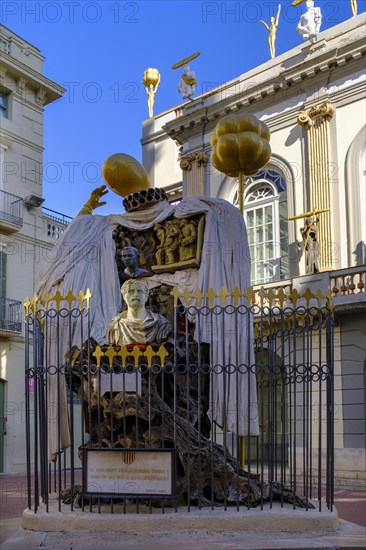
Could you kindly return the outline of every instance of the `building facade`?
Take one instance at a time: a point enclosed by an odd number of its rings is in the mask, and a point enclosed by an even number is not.
[[[338,481],[350,484],[365,481],[365,410],[366,310],[365,287],[366,265],[366,135],[365,20],[362,14],[321,33],[314,44],[305,43],[205,94],[145,121],[142,136],[143,162],[154,185],[166,188],[172,201],[177,197],[206,196],[222,198],[238,205],[238,181],[216,170],[210,160],[210,136],[218,120],[230,113],[253,113],[270,127],[272,156],[269,162],[256,176],[246,179],[244,189],[244,216],[247,226],[252,264],[251,280],[255,288],[282,289],[289,294],[296,289],[301,296],[308,286],[314,293],[319,290],[332,296],[334,305],[335,333],[335,470]],[[315,223],[317,230],[316,266],[309,264],[310,252],[301,232],[310,216]]]
[[[37,285],[37,274],[42,263],[51,259],[50,251],[64,230],[67,220],[62,216],[43,208],[42,185],[43,131],[44,110],[47,105],[63,96],[64,89],[44,76],[42,67],[44,59],[39,50],[5,27],[0,25],[0,57],[1,61],[0,78],[0,230],[0,334],[1,346],[0,391],[0,472],[25,472],[25,439],[24,326],[23,301],[26,296],[32,296]],[[33,388],[28,386],[27,390],[32,400]]]

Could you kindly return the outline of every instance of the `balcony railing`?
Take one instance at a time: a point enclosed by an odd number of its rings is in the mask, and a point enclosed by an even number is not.
[[[331,273],[331,289],[333,297],[339,297],[361,295],[365,296],[366,268],[366,266],[362,266],[358,267],[345,269]]]
[[[284,302],[289,305],[294,301],[305,297],[303,294],[306,287],[309,287],[315,294],[318,290],[325,295],[328,293],[334,304],[338,309],[356,304],[366,304],[366,265],[361,266],[344,268],[340,270],[314,274],[314,284],[311,280],[311,275],[300,276],[290,280],[265,283],[261,286],[257,285],[253,287],[253,294],[250,298],[252,303],[263,306],[276,305],[280,302]]]
[[[72,220],[72,218],[59,212],[46,208],[42,208],[42,213],[45,219],[45,230],[49,238],[57,240],[60,239],[68,225]]]
[[[0,298],[0,331],[12,332],[16,333],[20,333],[22,329],[22,302],[17,300],[10,299],[4,298]]]
[[[51,220],[60,223],[64,225],[68,225],[72,220],[72,218],[66,215],[56,211],[43,207],[42,210],[42,214],[43,214]]]
[[[23,225],[23,219],[22,212],[23,200],[20,196],[13,195],[4,191],[0,191],[0,222],[3,221],[16,225],[20,227]]]

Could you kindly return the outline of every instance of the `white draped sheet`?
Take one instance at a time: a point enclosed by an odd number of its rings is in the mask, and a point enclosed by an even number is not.
[[[198,270],[190,269],[156,275],[145,279],[150,288],[163,284],[177,285],[181,293],[187,288],[193,293],[198,289],[204,294],[212,287],[217,293],[223,287],[230,291],[237,287],[242,291],[250,286],[250,260],[246,231],[243,219],[238,210],[227,201],[202,197],[196,197],[183,201],[175,206],[162,202],[140,211],[116,215],[82,215],[73,220],[52,252],[52,260],[45,265],[41,273],[37,293],[42,296],[47,291],[52,295],[58,290],[65,295],[70,289],[75,295],[89,287],[92,295],[90,311],[91,335],[100,344],[106,343],[106,329],[111,320],[121,310],[121,295],[115,256],[115,244],[112,233],[119,223],[126,228],[143,231],[150,228],[173,214],[178,218],[184,218],[202,213],[206,215],[201,264]],[[213,402],[211,408],[214,421],[223,427],[224,417],[227,430],[243,435],[255,435],[259,434],[255,374],[217,374],[213,378]],[[210,344],[211,362],[215,365],[239,365],[253,363],[253,348],[252,325],[248,315],[217,315],[213,325],[210,317],[199,317],[200,322],[196,324],[195,338]],[[69,444],[64,379],[60,378],[59,390],[55,375],[49,375],[49,402],[51,407],[58,406],[61,417],[61,433],[59,441],[55,428],[55,416],[51,414],[49,429],[49,455],[52,459],[60,448],[66,448]],[[48,351],[48,364],[63,363],[69,336],[68,324],[60,326],[60,348],[57,356],[57,346],[50,344]],[[74,322],[72,329],[73,344],[81,346],[80,323]],[[214,301],[218,306],[222,302],[218,299]]]

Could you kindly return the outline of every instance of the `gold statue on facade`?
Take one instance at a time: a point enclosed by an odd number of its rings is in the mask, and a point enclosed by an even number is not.
[[[148,98],[148,106],[149,118],[153,117],[153,110],[156,92],[158,87],[160,83],[160,74],[158,70],[154,68],[149,68],[145,70],[143,77],[143,81]]]
[[[281,10],[281,4],[279,4],[276,18],[273,16],[271,16],[270,21],[270,25],[268,25],[265,21],[261,20],[258,21],[263,24],[266,28],[269,34],[268,37],[268,42],[270,50],[272,60],[275,56],[275,47],[276,35],[278,27],[279,22],[279,18]]]
[[[320,220],[319,217],[306,217],[305,220],[305,225],[300,230],[303,240],[303,252],[305,255],[305,270],[306,274],[313,274],[319,272],[319,254],[318,225]]]
[[[357,14],[358,7],[357,6],[357,0],[350,0],[352,13],[353,15],[354,18]]]
[[[325,209],[315,209],[312,211],[289,218],[289,221],[293,221],[301,219],[305,219],[304,227],[300,228],[300,232],[303,240],[303,249],[302,254],[305,254],[305,270],[306,274],[312,274],[320,272],[319,263],[319,224],[320,220],[319,215],[327,212],[331,209],[327,208]]]

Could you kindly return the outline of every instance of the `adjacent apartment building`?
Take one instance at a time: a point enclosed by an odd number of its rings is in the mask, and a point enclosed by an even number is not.
[[[23,301],[26,296],[32,296],[35,289],[38,270],[52,248],[56,239],[62,234],[66,220],[56,213],[43,208],[42,179],[44,109],[47,105],[62,97],[65,90],[60,86],[43,75],[43,57],[38,49],[0,24],[0,240],[0,354],[1,358],[0,375],[0,472],[25,472],[25,432],[24,413],[25,391],[29,392],[32,400],[32,386],[25,388],[24,367],[24,326]]]
[[[210,136],[217,122],[230,113],[253,113],[270,127],[272,155],[268,164],[255,176],[247,179],[244,189],[244,215],[247,227],[252,261],[251,277],[254,288],[283,290],[289,295],[295,288],[301,295],[308,286],[314,292],[331,293],[335,310],[335,472],[339,483],[365,483],[365,432],[366,300],[365,295],[366,257],[366,132],[365,18],[362,14],[320,33],[314,45],[306,42],[291,50],[204,94],[144,121],[142,138],[143,162],[154,185],[166,189],[171,200],[193,196],[219,197],[238,205],[238,180],[215,170],[210,159]],[[301,232],[307,217],[311,217],[318,227],[319,256],[319,273],[309,273],[305,264],[304,244]],[[323,210],[314,217],[305,213]]]

